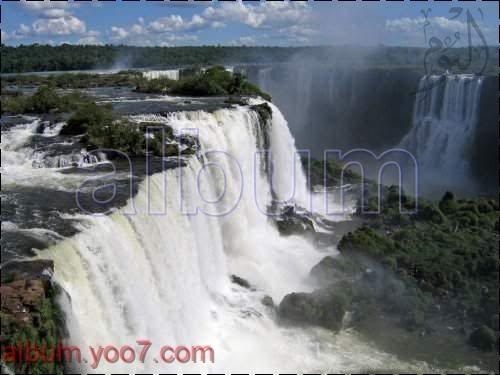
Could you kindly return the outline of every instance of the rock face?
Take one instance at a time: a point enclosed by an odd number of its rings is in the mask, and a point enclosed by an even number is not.
[[[49,287],[41,279],[20,279],[8,283],[4,283],[0,286],[1,300],[1,310],[5,315],[5,319],[9,316],[13,319],[9,319],[10,323],[21,326],[30,325],[37,325],[39,321],[39,315],[35,312],[37,306],[38,300],[46,297],[45,290]]]
[[[44,351],[43,355],[48,355],[52,347],[57,345],[65,334],[64,316],[55,302],[55,299],[59,292],[59,288],[51,282],[51,275],[53,271],[53,261],[35,260],[20,262],[10,262],[2,267],[2,282],[0,287],[1,299],[1,309],[0,313],[1,323],[0,342],[2,346],[2,360],[9,369],[16,373],[29,373],[38,374],[47,373],[62,374],[64,365],[61,359],[50,362],[29,362],[17,357],[13,353],[34,344],[43,347],[44,342],[48,345]]]
[[[236,284],[246,289],[251,289],[251,287],[250,283],[246,280],[236,275],[231,275],[231,281]]]
[[[275,309],[275,305],[273,299],[269,296],[267,295],[262,298],[261,303],[265,306],[272,309]]]
[[[334,281],[334,277],[337,266],[337,262],[334,258],[330,256],[326,256],[316,265],[311,269],[310,275],[318,281],[325,282],[330,282]]]
[[[312,325],[326,328],[336,332],[341,329],[343,320],[347,309],[347,302],[343,296],[327,290],[319,290],[312,293],[293,293],[286,295],[280,304],[278,309],[279,317],[283,322],[301,325]]]
[[[284,209],[284,210],[279,220],[276,221],[277,226],[279,231],[282,235],[289,235],[311,233],[315,232],[313,223],[311,219],[303,215],[298,214],[293,207],[288,207]]]

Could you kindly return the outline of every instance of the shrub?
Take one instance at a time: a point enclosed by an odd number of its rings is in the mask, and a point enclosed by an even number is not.
[[[78,109],[69,119],[66,125],[61,130],[60,134],[67,135],[76,135],[85,133],[91,129],[95,134],[99,134],[99,128],[103,128],[107,126],[110,126],[113,120],[113,114],[110,105],[100,106],[92,102],[87,102],[78,108]]]
[[[2,109],[2,113],[24,114],[25,113],[48,113],[53,112],[57,113],[73,111],[83,102],[89,101],[88,99],[79,93],[72,93],[65,95],[58,95],[55,89],[51,86],[40,86],[32,96],[18,95],[2,95],[1,99]]]

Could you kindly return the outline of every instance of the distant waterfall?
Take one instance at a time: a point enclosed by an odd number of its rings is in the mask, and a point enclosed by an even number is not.
[[[153,79],[166,78],[167,78],[171,80],[179,80],[180,73],[179,69],[172,69],[170,70],[153,70],[145,72],[143,72],[143,77],[149,80]]]
[[[481,89],[483,78],[471,75],[444,75],[440,76],[425,76],[421,78],[415,100],[412,129],[404,138],[401,143],[401,147],[413,153],[417,160],[419,166],[422,182],[434,185],[442,183],[444,185],[463,184],[468,179],[470,172],[470,147],[478,121],[478,113]]]

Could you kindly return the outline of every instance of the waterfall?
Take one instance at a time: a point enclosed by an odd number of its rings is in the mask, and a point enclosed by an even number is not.
[[[58,136],[63,124],[59,123],[52,126],[45,126],[40,133],[41,123],[39,119],[28,118],[29,122],[17,125],[6,131],[2,131],[3,144],[1,156],[2,188],[14,189],[20,186],[41,186],[58,190],[65,190],[74,192],[76,187],[81,183],[84,177],[74,174],[60,174],[56,169],[74,166],[86,166],[105,161],[105,154],[91,155],[84,150],[67,154],[51,154],[48,148],[39,148],[33,141],[34,136],[50,138]],[[53,143],[51,146],[64,145],[64,143]]]
[[[292,171],[296,162],[294,141],[283,116],[276,106],[271,105],[273,114],[271,123],[262,124],[257,113],[245,105],[213,112],[197,111],[131,117],[132,121],[152,120],[169,125],[178,134],[197,133],[201,151],[189,158],[185,166],[153,174],[141,182],[137,194],[110,215],[64,215],[68,219],[73,219],[80,232],[57,243],[37,254],[55,261],[55,279],[65,291],[59,303],[66,315],[66,324],[69,332],[68,345],[79,346],[85,363],[69,362],[69,370],[84,373],[162,373],[167,370],[173,373],[291,372],[304,371],[326,372],[345,371],[354,372],[369,368],[409,368],[393,356],[379,351],[348,330],[335,335],[320,328],[285,327],[277,324],[274,311],[261,302],[268,295],[277,303],[289,292],[310,291],[315,287],[308,282],[309,271],[325,256],[301,236],[281,237],[272,220],[264,214],[274,198],[289,200]],[[92,358],[89,348],[132,346],[138,355],[142,349],[135,340],[149,340],[152,344],[144,361],[112,363],[102,359],[97,368],[91,368]],[[210,346],[215,352],[215,362],[163,363],[158,356],[163,345]],[[296,176],[295,201],[306,201],[306,179],[299,168]],[[11,134],[19,151],[36,124],[32,124]],[[231,274],[247,279],[252,287],[248,289],[231,282]],[[32,169],[39,176],[43,173],[52,176],[51,169]],[[256,153],[268,145],[271,157]]]
[[[144,72],[143,73],[143,77],[149,80],[153,79],[166,78],[170,79],[171,80],[179,80],[179,69],[174,69],[170,70],[155,70]]]
[[[470,151],[469,147],[473,139],[478,120],[478,111],[483,77],[463,74],[459,75],[425,76],[421,78],[415,100],[413,122],[410,132],[403,138],[400,147],[408,150],[413,153],[417,160],[423,181],[435,187],[437,183],[453,185],[461,185],[468,179],[470,172],[469,157]]]
[[[231,366],[231,362],[253,364],[241,351],[241,340],[253,338],[247,345],[258,347],[259,337],[275,323],[264,317],[265,308],[259,301],[266,293],[279,302],[286,293],[310,289],[304,281],[311,267],[322,257],[307,241],[297,237],[283,238],[261,210],[271,203],[271,187],[263,167],[264,159],[253,155],[264,146],[259,143],[261,128],[257,114],[245,107],[208,113],[203,111],[170,113],[164,120],[176,131],[188,128],[198,131],[204,157],[191,157],[188,166],[156,174],[142,184],[137,195],[121,211],[106,217],[87,217],[81,233],[60,243],[49,251],[56,264],[56,278],[71,296],[70,321],[71,340],[81,346],[110,344],[134,344],[137,338],[147,338],[157,345],[176,344],[210,345],[215,348],[221,366]],[[281,114],[274,106],[270,140],[275,183],[281,195],[290,179],[292,157],[283,157],[283,153],[293,153],[293,139]],[[235,274],[248,280],[258,291],[251,293],[230,283],[229,274]],[[154,363],[122,365],[123,371],[154,370]],[[305,192],[305,178],[301,171],[297,177],[298,192]],[[99,371],[116,371],[121,365],[103,364]],[[224,198],[220,205],[209,204],[225,190]],[[241,189],[241,202],[229,213],[225,210],[238,199]],[[133,204],[137,212],[130,216]],[[182,365],[179,372],[190,368]],[[273,335],[283,335],[278,330]]]

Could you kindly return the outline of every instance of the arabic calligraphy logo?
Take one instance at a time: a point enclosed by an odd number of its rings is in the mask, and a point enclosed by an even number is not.
[[[443,79],[433,80],[426,89],[428,89],[437,84],[444,83],[446,79],[445,75],[456,74],[467,74],[482,75],[485,71],[488,65],[489,55],[489,49],[484,35],[475,18],[470,10],[466,10],[460,7],[453,7],[449,9],[450,17],[446,19],[448,24],[457,28],[449,35],[439,36],[433,35],[428,38],[434,22],[436,22],[437,18],[429,18],[432,9],[420,10],[426,20],[423,26],[424,32],[425,42],[428,47],[424,55],[424,67],[426,76],[442,76]],[[477,8],[481,18],[484,18],[482,10]]]

